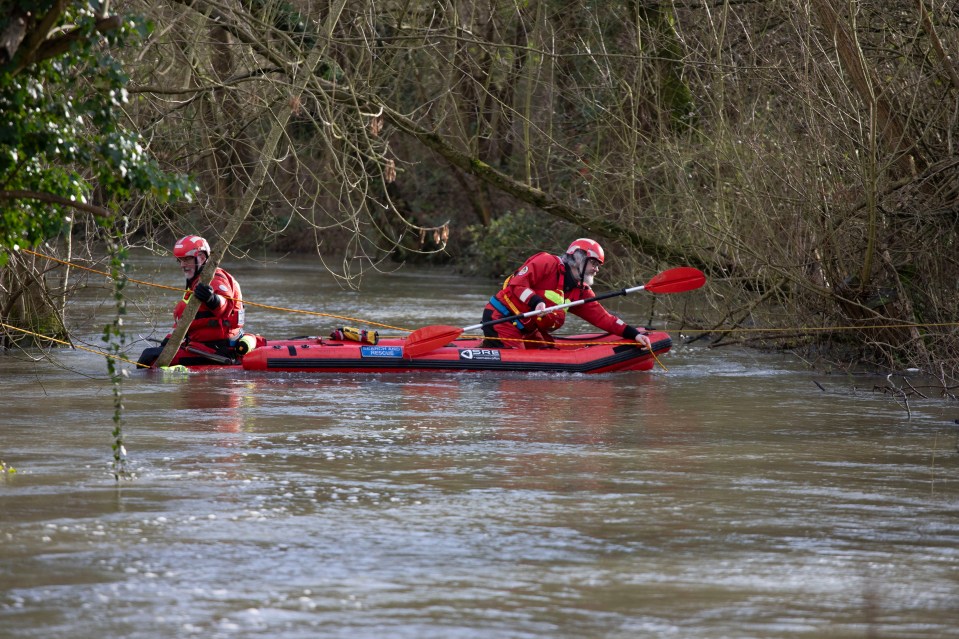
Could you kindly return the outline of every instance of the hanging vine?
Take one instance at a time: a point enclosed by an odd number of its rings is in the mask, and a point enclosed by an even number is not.
[[[121,368],[119,359],[125,340],[123,321],[126,311],[126,305],[124,297],[124,289],[127,283],[125,258],[128,252],[117,239],[111,239],[108,243],[110,259],[110,271],[113,284],[113,295],[115,306],[115,313],[112,321],[104,327],[103,340],[107,345],[105,357],[112,388],[113,408],[113,421],[114,427],[112,432],[113,470],[115,480],[132,477],[127,468],[127,455],[124,442],[123,429],[123,407],[122,384],[125,371]]]

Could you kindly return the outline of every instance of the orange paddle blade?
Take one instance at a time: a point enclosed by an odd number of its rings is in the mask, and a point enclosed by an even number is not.
[[[677,267],[657,274],[644,285],[603,294],[587,300],[579,300],[558,305],[547,310],[572,307],[591,301],[596,301],[641,290],[645,290],[654,293],[675,293],[693,290],[702,287],[706,280],[705,275],[694,267]],[[428,353],[443,346],[459,337],[463,332],[535,314],[531,311],[525,314],[506,317],[463,328],[443,325],[427,326],[413,331],[407,338],[404,347],[404,356],[411,358]]]
[[[691,267],[676,267],[660,273],[649,280],[644,287],[647,291],[655,293],[673,293],[689,291],[702,287],[706,280],[705,275],[698,269]]]
[[[465,329],[443,325],[432,325],[415,330],[407,337],[404,347],[404,356],[410,358],[425,354],[443,346],[459,337]]]

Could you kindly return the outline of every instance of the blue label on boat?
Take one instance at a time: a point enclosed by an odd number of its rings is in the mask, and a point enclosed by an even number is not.
[[[401,346],[360,346],[361,357],[403,358],[403,350]]]
[[[499,350],[495,349],[461,349],[459,352],[460,359],[465,360],[470,360],[475,361],[479,360],[488,361],[500,361],[501,359]]]

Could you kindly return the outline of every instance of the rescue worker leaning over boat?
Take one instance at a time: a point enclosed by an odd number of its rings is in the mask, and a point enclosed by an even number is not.
[[[581,237],[571,243],[564,255],[558,256],[543,252],[533,255],[505,281],[503,288],[494,295],[484,309],[482,320],[485,323],[505,317],[543,310],[556,305],[596,297],[591,287],[594,279],[604,261],[604,251],[596,241]],[[484,326],[484,346],[491,348],[543,348],[543,344],[535,342],[552,342],[551,333],[563,326],[566,316],[566,309],[560,309],[550,313]],[[651,350],[650,339],[641,331],[608,312],[599,301],[569,307],[570,311],[601,330],[637,342]]]
[[[210,253],[210,245],[204,238],[191,234],[176,242],[173,252],[186,279],[186,292],[174,309],[174,331],[181,319],[191,295],[195,295],[201,304],[186,333],[183,347],[188,347],[217,356],[232,358],[236,356],[236,345],[243,335],[244,315],[241,288],[236,279],[222,268],[217,268],[209,286],[199,280]],[[138,363],[142,365],[153,365],[172,333],[171,331],[158,347],[144,349]],[[202,355],[197,354],[200,363],[204,363]],[[208,357],[206,363],[216,363]]]

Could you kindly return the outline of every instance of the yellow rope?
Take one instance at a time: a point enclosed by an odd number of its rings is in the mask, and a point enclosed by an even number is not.
[[[608,341],[584,341],[576,340],[577,346],[590,346],[594,345],[615,346],[634,346],[639,347],[639,343],[635,341],[624,341],[620,342]],[[526,344],[537,344],[549,346],[556,346],[554,341],[517,338],[497,337],[496,339],[500,341],[505,341],[518,342]],[[650,349],[650,353],[657,364],[665,371],[669,370],[662,362],[654,351]],[[481,336],[473,336],[467,335],[466,337],[478,339],[487,337],[485,335]]]
[[[406,329],[368,320],[319,312],[268,305],[242,300],[245,305],[272,310],[327,317],[352,322],[360,323],[410,333],[412,329]],[[67,266],[103,276],[112,280],[112,275],[108,272],[88,267],[24,248],[20,248],[22,252],[53,261]],[[174,291],[181,295],[188,292],[188,290],[127,277],[128,282]],[[589,345],[633,345],[637,343],[629,341],[619,342],[597,341],[585,341],[577,343],[584,346]],[[550,341],[515,338],[503,338],[507,340],[533,344],[552,345]],[[13,327],[8,327],[31,335],[70,345],[54,338],[44,336]],[[82,347],[77,347],[93,352],[125,361],[130,361],[106,353]],[[654,358],[665,369],[654,352],[650,351]],[[483,339],[486,335],[474,336],[478,339]],[[232,300],[237,301],[233,298],[222,296]]]
[[[94,354],[99,355],[131,364],[138,367],[149,368],[149,366],[132,361],[132,360],[103,351],[73,344],[63,340],[49,336],[44,335],[0,322],[0,327],[9,330],[17,331],[33,337],[58,343],[68,347],[77,348]],[[610,346],[623,345],[639,345],[635,342],[597,342],[585,341],[583,342],[577,342],[581,345],[606,345]],[[551,344],[551,342],[540,340],[532,340],[513,338],[512,341],[516,341],[543,344]],[[654,351],[651,350],[650,353],[656,362],[666,371],[669,369],[663,364]],[[503,338],[508,340],[511,338]]]
[[[37,338],[58,343],[72,348],[76,348],[99,355],[128,363],[141,367],[147,367],[143,365],[123,357],[111,354],[107,352],[73,344],[63,340],[6,324],[0,321],[0,327],[9,330],[13,330]]]
[[[904,323],[884,324],[813,327],[808,326],[798,327],[741,328],[685,329],[676,329],[682,333],[698,333],[702,334],[717,333],[779,332],[796,331],[831,331],[878,329],[903,328],[953,327],[959,326],[959,322],[945,322],[943,323]]]
[[[344,321],[364,324],[409,333],[413,329],[406,329],[372,321],[320,312],[274,306],[263,304],[222,296],[233,301],[242,301],[244,305],[278,311],[326,317]],[[75,263],[63,260],[27,249],[21,247],[20,251],[39,257],[47,259],[75,268],[104,276],[112,280],[110,273],[79,265]],[[184,289],[144,281],[131,278],[127,278],[128,282],[174,291],[181,295],[191,291]]]
[[[945,323],[909,323],[812,327],[705,329],[681,329],[681,333],[689,334],[694,333],[704,334],[720,332],[727,333],[768,333],[794,331],[828,331],[911,328],[954,327],[959,326],[959,321]],[[243,300],[244,305],[278,311],[325,317],[409,333],[413,330],[363,319],[320,312],[261,304]],[[23,252],[75,268],[112,278],[110,273],[87,267],[24,248],[19,248]],[[177,292],[181,295],[190,291],[178,288],[135,279],[127,278],[128,282]],[[499,338],[518,342],[549,345],[551,342],[540,340],[530,340],[519,338]],[[582,342],[582,345],[604,344],[609,345],[630,345],[636,342]],[[668,371],[653,351],[651,355],[663,369]],[[129,361],[100,351],[103,356]],[[28,331],[22,331],[35,336],[43,337]],[[53,341],[60,341],[53,338],[45,337]],[[486,336],[472,336],[478,339]],[[234,298],[227,298],[237,302]]]

